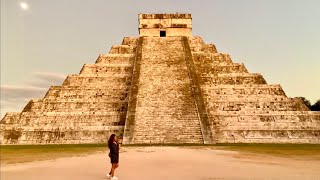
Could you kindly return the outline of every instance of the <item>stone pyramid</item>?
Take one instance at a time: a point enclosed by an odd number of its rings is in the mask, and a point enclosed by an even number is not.
[[[125,37],[121,45],[113,46],[108,54],[100,55],[94,64],[85,64],[79,74],[69,75],[61,86],[52,86],[43,98],[30,100],[21,113],[7,113],[1,121],[1,134],[0,138],[2,144],[38,144],[61,143],[106,143],[108,136],[113,133],[123,137],[126,144],[176,144],[191,143],[200,144],[229,143],[320,143],[320,112],[311,112],[301,100],[287,97],[280,85],[269,85],[261,74],[249,73],[242,63],[234,63],[228,54],[219,53],[213,44],[206,44],[199,36],[192,36],[192,19],[191,14],[139,14],[139,37]]]

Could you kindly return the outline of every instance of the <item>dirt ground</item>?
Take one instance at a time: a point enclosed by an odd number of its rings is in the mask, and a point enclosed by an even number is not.
[[[205,148],[179,147],[122,147],[120,155],[120,165],[116,172],[116,176],[121,180],[221,180],[320,180],[320,160],[307,158],[289,158],[267,155]],[[109,158],[106,151],[79,157],[65,157],[52,160],[37,161],[31,162],[11,164],[1,164],[1,180],[69,180],[73,179],[80,180],[100,180],[107,179],[106,175],[110,167]]]

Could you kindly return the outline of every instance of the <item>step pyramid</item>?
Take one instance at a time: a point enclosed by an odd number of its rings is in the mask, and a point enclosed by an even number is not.
[[[185,144],[244,143],[320,143],[320,112],[310,111],[300,98],[288,98],[280,85],[269,85],[260,73],[250,73],[242,63],[234,63],[228,54],[218,52],[214,44],[205,44],[201,37],[192,35],[192,19],[191,14],[139,14],[139,37],[125,37],[121,45],[113,46],[108,54],[99,55],[95,64],[85,64],[79,74],[68,75],[61,86],[51,86],[43,98],[30,100],[21,112],[8,112],[0,122],[1,133],[0,138],[2,144],[45,144],[106,143],[108,138],[112,134],[122,137],[125,144]]]

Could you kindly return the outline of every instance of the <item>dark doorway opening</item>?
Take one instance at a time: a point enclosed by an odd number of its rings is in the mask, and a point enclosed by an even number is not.
[[[166,37],[166,31],[160,31],[160,37]]]

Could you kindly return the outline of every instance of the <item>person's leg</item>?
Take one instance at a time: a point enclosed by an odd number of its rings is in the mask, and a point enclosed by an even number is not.
[[[111,167],[109,173],[107,174],[111,176],[112,170],[112,166],[113,168],[112,163],[113,165],[111,157],[109,155],[111,163]]]
[[[108,174],[111,175],[112,171],[112,163],[111,166],[110,170]]]
[[[114,163],[112,163],[111,174],[110,173],[111,177],[114,177],[114,173],[116,164]]]

